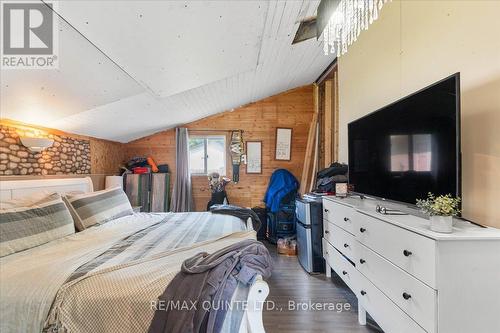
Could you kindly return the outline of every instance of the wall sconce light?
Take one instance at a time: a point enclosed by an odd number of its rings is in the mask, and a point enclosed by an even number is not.
[[[54,140],[46,138],[21,137],[20,136],[20,140],[23,145],[29,150],[34,153],[38,153],[47,148],[52,146],[54,141]]]

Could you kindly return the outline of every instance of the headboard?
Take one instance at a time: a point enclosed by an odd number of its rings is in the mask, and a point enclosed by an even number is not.
[[[63,195],[69,192],[76,191],[80,191],[86,193],[93,191],[93,184],[90,177],[83,178],[71,178],[49,179],[19,180],[9,180],[0,182],[0,200],[4,201],[5,200],[22,198],[26,196],[40,191],[53,192],[57,192]]]

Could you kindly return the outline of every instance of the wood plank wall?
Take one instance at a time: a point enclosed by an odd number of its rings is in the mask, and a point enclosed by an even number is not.
[[[124,157],[124,144],[117,142],[93,138],[89,138],[90,142],[91,160],[91,174],[118,174],[120,165],[125,161]]]
[[[213,130],[210,134],[225,134],[229,137],[229,130],[243,129],[243,140],[262,140],[263,171],[260,175],[246,174],[245,165],[240,165],[240,183],[228,185],[227,190],[229,199],[232,204],[248,207],[263,205],[262,200],[268,185],[268,181],[273,171],[279,168],[289,169],[300,181],[305,155],[309,126],[311,122],[314,110],[313,101],[313,86],[310,85],[288,91],[234,110],[226,112],[185,125],[194,135],[208,132],[196,132],[196,130]],[[152,156],[158,164],[168,164],[172,172],[173,180],[175,176],[175,130],[171,129],[125,144],[125,157],[130,158],[136,156]],[[276,127],[284,127],[293,128],[291,161],[274,161]],[[193,176],[193,193],[196,210],[201,211],[205,210],[210,194],[206,177],[202,176]],[[232,176],[229,156],[227,162],[228,177]]]

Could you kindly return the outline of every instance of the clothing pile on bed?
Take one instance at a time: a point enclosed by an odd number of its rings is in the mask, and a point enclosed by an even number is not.
[[[170,283],[163,294],[158,298],[164,304],[196,304],[189,309],[167,307],[166,309],[158,309],[155,313],[153,320],[149,329],[149,333],[180,333],[203,332],[209,333],[222,331],[228,307],[239,284],[249,286],[259,273],[265,278],[271,276],[272,261],[268,251],[263,244],[255,240],[248,239],[231,245],[211,254],[204,252],[198,254],[186,260],[182,265],[181,270]],[[231,323],[230,332],[238,331],[241,324],[242,316],[238,316],[238,320]]]

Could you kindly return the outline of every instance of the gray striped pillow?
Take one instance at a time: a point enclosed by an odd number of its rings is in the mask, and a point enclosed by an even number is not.
[[[94,225],[101,224],[120,217],[134,214],[130,203],[125,193],[120,187],[115,188],[78,195],[66,195],[65,200],[72,214],[77,230],[81,231]]]
[[[31,206],[0,210],[0,257],[4,256],[47,243],[53,240],[75,233],[73,220],[66,206],[58,194],[53,194]]]

